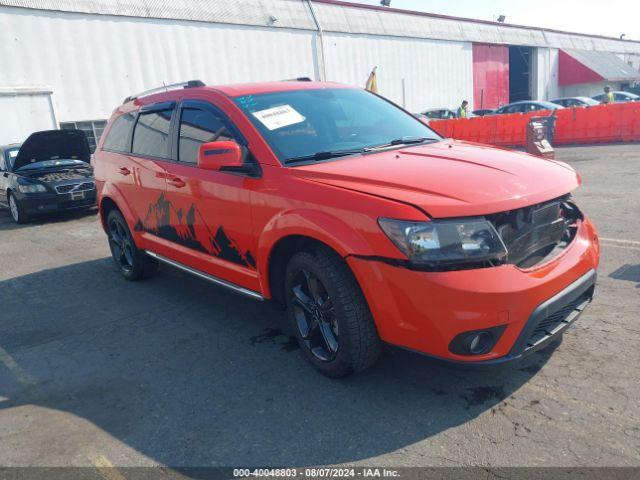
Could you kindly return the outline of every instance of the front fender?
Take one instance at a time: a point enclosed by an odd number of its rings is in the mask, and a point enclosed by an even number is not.
[[[366,255],[373,254],[371,246],[357,230],[345,222],[329,214],[319,211],[304,209],[297,209],[290,211],[282,212],[269,221],[263,230],[258,242],[258,270],[260,274],[260,280],[264,295],[270,298],[271,294],[269,283],[269,263],[272,250],[279,241],[289,236],[303,236],[311,238],[325,244],[337,252],[343,258],[350,254],[356,253]]]
[[[120,190],[114,183],[105,183],[100,192],[98,203],[101,221],[105,233],[107,229],[106,223],[106,219],[103,213],[103,206],[106,199],[110,200],[114,202],[126,220],[131,232],[135,235],[135,231],[134,226],[136,218],[132,209]]]

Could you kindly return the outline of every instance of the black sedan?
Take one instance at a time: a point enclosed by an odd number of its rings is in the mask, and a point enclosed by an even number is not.
[[[33,133],[22,145],[14,144],[0,147],[0,206],[8,207],[15,223],[25,223],[30,217],[40,214],[91,207],[96,204],[96,191],[93,175],[93,170],[89,163],[91,154],[85,134],[78,130],[53,130]]]
[[[495,114],[527,113],[535,111],[539,111],[564,109],[565,108],[561,105],[546,101],[518,101],[502,106],[495,111]]]
[[[566,108],[578,107],[582,107],[595,106],[600,104],[591,98],[578,96],[579,97],[567,97],[551,100],[552,103],[556,104],[561,105]]]
[[[636,102],[640,101],[640,96],[630,92],[620,91],[613,91],[615,103],[624,102]],[[602,103],[604,98],[604,93],[591,97],[599,103]]]

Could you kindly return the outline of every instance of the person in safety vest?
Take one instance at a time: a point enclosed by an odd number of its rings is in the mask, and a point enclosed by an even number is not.
[[[608,85],[604,87],[604,95],[602,101],[603,104],[610,104],[615,103],[615,97],[613,92],[611,92],[611,88]]]
[[[467,108],[468,106],[468,101],[464,99],[461,105],[457,110],[456,114],[458,119],[459,118],[468,118]]]

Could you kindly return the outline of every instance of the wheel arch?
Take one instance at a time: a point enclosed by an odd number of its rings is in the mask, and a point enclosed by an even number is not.
[[[131,231],[134,232],[135,216],[132,210],[120,192],[115,186],[111,187],[105,186],[99,198],[99,210],[101,223],[106,233],[107,229],[107,219],[109,212],[115,208],[122,213]]]
[[[289,259],[296,253],[316,247],[324,247],[333,251],[343,259],[350,254],[357,252],[362,253],[369,253],[371,248],[366,241],[354,228],[337,218],[321,212],[300,210],[280,215],[269,223],[265,228],[259,240],[258,251],[258,266],[263,293],[266,298],[270,298],[277,303],[281,303],[284,283],[284,273]]]

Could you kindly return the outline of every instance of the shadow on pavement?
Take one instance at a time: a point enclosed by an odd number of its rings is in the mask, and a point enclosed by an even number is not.
[[[78,219],[94,215],[97,215],[98,211],[96,207],[91,208],[67,211],[34,217],[24,224],[17,224],[14,222],[8,209],[0,207],[0,231],[26,228],[48,224],[61,223]]]
[[[291,337],[283,315],[266,304],[240,297],[165,267],[155,279],[131,284],[121,279],[108,258],[99,260],[48,270],[0,282],[0,304],[4,309],[1,344],[35,380],[35,386],[23,387],[0,372],[0,410],[28,403],[67,412],[90,421],[120,441],[160,463],[171,466],[292,465],[300,466],[358,461],[400,449],[462,424],[498,406],[539,370],[550,354],[549,349],[535,354],[517,366],[485,371],[469,371],[443,367],[416,355],[389,348],[375,367],[357,376],[339,381],[324,378],[307,365]]]

